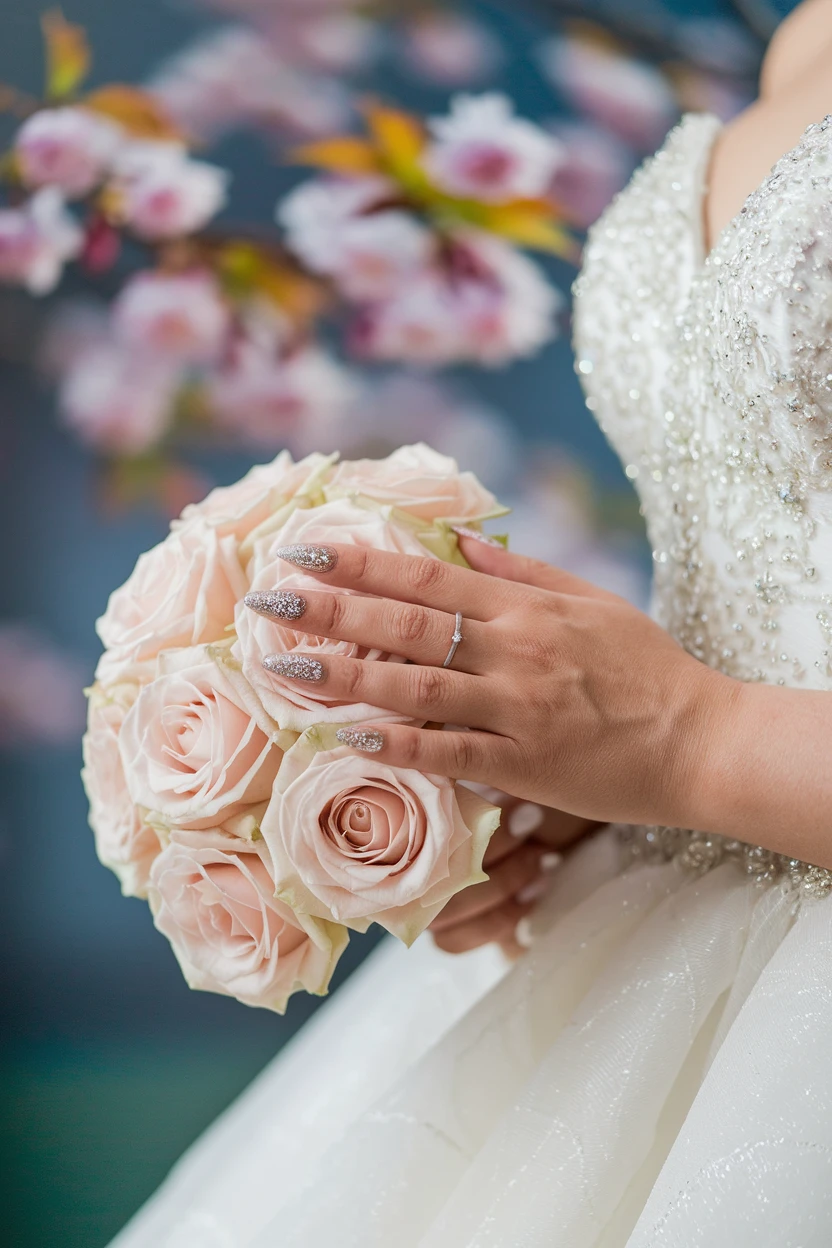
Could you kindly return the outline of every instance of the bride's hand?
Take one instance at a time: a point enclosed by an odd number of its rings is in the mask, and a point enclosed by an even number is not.
[[[528,923],[524,922],[551,887],[553,875],[561,860],[561,852],[596,825],[571,815],[517,799],[493,790],[483,789],[483,795],[503,810],[500,830],[492,837],[483,864],[489,876],[488,881],[471,887],[453,897],[430,926],[437,947],[449,953],[463,953],[488,943],[498,943],[509,957],[518,957],[529,943]]]
[[[464,725],[471,731],[419,728],[401,724],[363,724],[339,731],[339,740],[396,765],[489,784],[506,792],[595,821],[684,825],[699,767],[715,732],[722,730],[740,684],[696,661],[650,618],[630,604],[567,573],[463,534],[459,545],[470,567],[350,546],[284,548],[280,556],[335,586],[361,591],[364,596],[304,590],[295,626],[322,637],[351,641],[411,660],[408,664],[372,662],[334,655],[284,656],[265,664],[283,678],[324,684],[331,697],[388,708],[422,722]],[[444,668],[458,611],[462,616],[462,639],[450,668]]]

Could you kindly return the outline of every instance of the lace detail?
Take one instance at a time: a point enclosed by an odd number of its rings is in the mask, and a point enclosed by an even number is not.
[[[740,680],[832,689],[832,168],[831,119],[810,126],[798,146],[781,159],[705,257],[702,238],[703,197],[710,153],[720,124],[714,117],[688,115],[595,225],[588,241],[584,268],[575,285],[576,366],[591,410],[621,456],[640,496],[655,563],[653,614],[693,656]],[[729,852],[719,838],[684,834],[701,857]],[[741,854],[762,864],[768,851],[756,847]],[[679,833],[666,829],[659,840],[670,847]]]

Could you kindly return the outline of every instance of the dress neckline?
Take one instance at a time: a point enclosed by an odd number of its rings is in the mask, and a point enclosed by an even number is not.
[[[717,138],[724,128],[724,124],[715,114],[690,112],[683,115],[674,132],[681,133],[691,123],[705,120],[711,123],[707,144],[703,150],[697,189],[698,201],[697,210],[692,215],[695,225],[694,237],[695,249],[695,268],[697,275],[707,271],[719,256],[728,240],[734,233],[743,217],[754,202],[765,189],[771,179],[780,175],[786,162],[793,161],[809,135],[818,127],[832,124],[832,113],[817,122],[809,123],[796,143],[779,157],[758,184],[746,196],[739,210],[717,233],[710,247],[706,248],[705,212],[709,187],[709,178],[714,148]]]

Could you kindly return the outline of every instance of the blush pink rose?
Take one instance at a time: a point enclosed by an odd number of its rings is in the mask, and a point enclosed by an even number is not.
[[[296,463],[288,451],[283,450],[271,463],[255,466],[241,479],[232,485],[214,488],[201,502],[189,504],[172,526],[174,530],[203,524],[215,529],[220,536],[232,535],[241,541],[282,507],[308,488],[319,490],[318,482],[331,465],[333,457],[314,452]]]
[[[251,805],[268,799],[283,753],[253,720],[236,688],[204,647],[160,659],[161,675],[144,687],[126,717],[120,736],[120,750],[131,800],[150,811],[152,819],[166,826],[205,827],[219,824]]]
[[[156,927],[169,939],[189,987],[229,995],[246,1004],[284,1012],[289,996],[299,988],[318,995],[325,993],[335,966],[349,939],[345,928],[296,914],[274,896],[274,884],[263,851],[218,832],[206,834],[176,833],[154,864],[148,895]]]
[[[238,638],[232,653],[265,710],[280,728],[300,732],[319,723],[342,723],[367,719],[400,720],[404,717],[363,703],[348,704],[327,695],[326,684],[302,686],[266,671],[261,664],[267,655],[297,651],[315,656],[337,655],[372,660],[404,660],[356,643],[322,638],[303,633],[302,622],[296,627],[255,614],[241,601],[237,608],[236,624]],[[386,517],[383,511],[343,497],[313,508],[294,510],[282,527],[258,542],[249,568],[252,590],[293,589],[302,595],[305,590],[336,592],[325,580],[302,572],[277,557],[276,551],[281,547],[298,543],[317,544],[332,542],[425,557],[430,554],[412,530]],[[337,589],[341,594],[355,591]]]
[[[331,480],[323,489],[328,498],[358,493],[401,509],[423,520],[432,521],[439,519],[470,522],[505,513],[493,494],[488,491],[471,472],[460,472],[455,460],[421,443],[399,448],[385,459],[346,461],[336,466]]]
[[[141,555],[131,576],[110,598],[105,614],[97,621],[97,631],[107,651],[99,663],[97,677],[109,684],[122,671],[157,657],[163,650],[223,640],[233,620],[236,603],[249,588],[238,558],[236,539],[206,524],[196,524],[172,532],[163,542]]]
[[[152,863],[161,851],[157,833],[145,823],[142,813],[132,801],[128,791],[119,749],[119,735],[126,714],[138,695],[138,685],[125,684],[106,691],[95,689],[91,695],[87,730],[83,743],[84,767],[82,777],[90,804],[89,820],[95,836],[96,851],[101,862],[116,873],[125,895],[145,897]]]
[[[335,920],[361,932],[375,921],[405,942],[411,944],[456,892],[487,878],[482,869],[483,854],[500,820],[500,811],[469,790],[448,779],[388,765],[344,747],[318,749],[322,738],[315,731],[305,734],[286,755],[272,799],[261,822],[261,832],[271,854],[278,895],[297,911]]]

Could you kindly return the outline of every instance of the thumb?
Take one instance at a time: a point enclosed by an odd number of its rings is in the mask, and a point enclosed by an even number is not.
[[[601,599],[613,600],[617,597],[570,573],[539,560],[510,552],[500,543],[476,530],[463,527],[455,527],[460,552],[475,571],[507,580],[526,584],[552,592]]]

